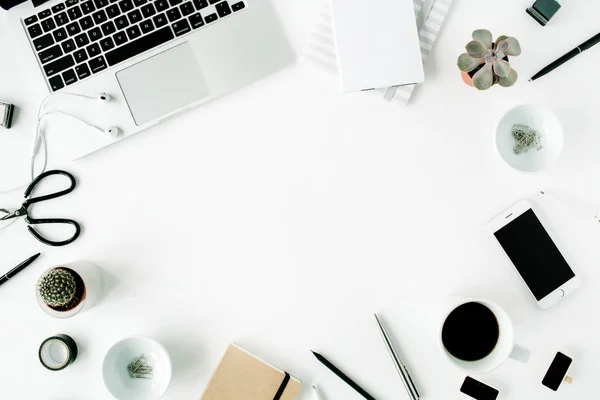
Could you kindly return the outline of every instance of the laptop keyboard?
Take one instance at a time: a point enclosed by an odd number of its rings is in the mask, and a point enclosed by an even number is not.
[[[247,7],[243,0],[67,0],[22,20],[24,26],[40,61],[41,67],[52,91],[56,91],[101,72],[124,61],[233,14]]]

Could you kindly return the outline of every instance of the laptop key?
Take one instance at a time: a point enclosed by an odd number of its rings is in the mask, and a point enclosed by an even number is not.
[[[103,51],[108,51],[114,48],[115,46],[113,41],[112,38],[108,37],[105,37],[99,42]]]
[[[87,15],[95,11],[95,7],[92,1],[88,1],[86,2],[81,4],[81,9],[83,13],[83,14]]]
[[[43,68],[47,76],[51,76],[74,66],[75,64],[73,57],[71,55],[67,55],[52,62],[43,66]]]
[[[65,41],[61,44],[62,50],[63,48],[64,53],[68,53],[75,50],[76,47],[74,41],[71,39]]]
[[[67,24],[69,21],[68,17],[65,11],[60,13],[54,16],[55,21],[57,26],[61,26]]]
[[[35,15],[29,17],[23,20],[27,27],[28,26],[38,21],[38,17]]]
[[[88,35],[90,39],[90,41],[94,42],[102,38],[102,34],[100,28],[97,27],[92,29],[88,32]]]
[[[32,39],[37,37],[43,34],[43,32],[41,27],[38,23],[27,28],[30,36]]]
[[[237,11],[241,10],[246,7],[244,2],[239,2],[234,4],[231,7],[234,12]]]
[[[207,15],[205,18],[205,22],[207,23],[211,23],[217,20],[218,18],[217,14],[215,13],[214,13]]]
[[[153,5],[152,4],[149,4],[145,5],[141,8],[142,14],[144,18],[148,18],[156,14],[156,11]]]
[[[208,1],[206,0],[193,0],[196,10],[200,11],[202,9],[208,7]]]
[[[169,3],[171,7],[174,7],[182,3],[184,1],[182,0],[169,0]]]
[[[72,23],[66,26],[66,29],[69,35],[72,36],[80,33],[81,31],[81,29],[77,21]]]
[[[113,4],[108,7],[107,6],[106,12],[108,16],[109,19],[112,19],[116,17],[121,14],[121,12],[117,4]]]
[[[63,53],[59,45],[56,45],[43,51],[39,53],[39,57],[40,61],[44,64],[60,57],[64,54]]]
[[[74,60],[75,58],[76,63],[80,63],[88,59],[88,56],[85,50],[86,49],[82,49],[75,51],[73,54]]]
[[[232,12],[230,8],[228,3],[225,1],[222,2],[217,4],[215,8],[216,8],[218,14],[221,18],[231,14]]]
[[[167,16],[170,22],[173,22],[181,18],[182,18],[181,14],[177,8],[175,8],[167,11]]]
[[[204,22],[199,12],[189,17],[189,19],[191,26],[193,29],[197,29],[204,25]]]
[[[135,9],[137,10],[131,11],[131,12],[127,14],[130,22],[132,23],[130,24],[135,24],[140,21],[142,20],[142,16],[139,10]]]
[[[62,76],[64,81],[66,85],[70,85],[76,82],[77,80],[76,74],[75,73],[73,69],[71,69],[62,73]]]
[[[131,0],[123,0],[118,3],[123,13],[130,11],[134,8],[133,4]]]
[[[45,33],[51,31],[56,28],[56,26],[54,20],[51,18],[47,18],[41,22],[41,25]]]
[[[141,37],[141,32],[137,24],[126,29],[127,34],[130,40],[132,40],[138,38],[140,35]],[[109,58],[109,62],[110,64],[110,60]]]
[[[92,15],[95,23],[98,25],[99,25],[107,21],[108,19],[106,14],[104,10],[99,10],[101,11],[98,11]]]
[[[168,4],[167,0],[158,0],[154,2],[155,7],[158,12],[161,12],[169,8],[169,4]]]
[[[91,75],[91,73],[87,64],[84,63],[75,67],[75,71],[77,75],[80,80],[84,79]]]
[[[92,73],[97,73],[107,68],[107,65],[104,57],[103,56],[99,56],[90,60],[88,63],[90,67]]]
[[[133,2],[136,7],[140,7],[148,2],[148,0],[133,0]]]
[[[101,28],[104,35],[107,36],[112,35],[115,31],[116,33],[116,28],[113,22],[112,21],[108,21],[108,22],[102,25]]]
[[[89,44],[91,42],[90,41],[87,34],[86,33],[82,33],[74,38],[77,45],[80,48]]]
[[[78,0],[67,0],[65,3],[67,7],[70,7],[77,4],[80,1]]]
[[[153,18],[154,23],[157,28],[159,28],[167,24],[168,22],[165,14],[163,13],[161,13]]]
[[[49,9],[42,11],[37,14],[39,19],[41,20],[48,17],[52,14],[50,9]]]
[[[79,18],[83,15],[80,7],[78,6],[73,6],[67,10],[67,12],[71,20],[73,21]]]
[[[112,36],[116,46],[118,46],[127,42],[128,40],[125,32],[123,31],[121,31]]]
[[[100,46],[96,43],[94,43],[86,48],[88,53],[90,57],[94,57],[100,54],[101,53]]]
[[[115,23],[116,27],[118,30],[126,28],[128,25],[129,27],[129,21],[128,21],[126,16],[124,15],[121,16],[115,19]]]
[[[67,34],[65,29],[63,28],[59,28],[53,32],[53,35],[56,42],[59,42],[63,40],[67,39]]]
[[[36,39],[33,42],[35,49],[38,51],[42,50],[54,44],[55,43],[51,33],[49,33]]]
[[[166,26],[134,41],[132,41],[105,54],[108,64],[112,66],[133,57],[167,42],[173,39],[174,37],[172,29],[168,26]]]
[[[94,25],[94,23],[91,17],[89,16],[82,18],[79,22],[83,30],[87,30],[93,27]]]
[[[214,4],[222,0],[209,0],[210,2],[210,4]]]
[[[181,14],[182,12],[183,16],[187,16],[191,14],[195,11],[193,5],[191,1],[187,1],[189,2],[184,3],[180,6]]]
[[[61,3],[56,5],[51,8],[53,13],[58,13],[66,8],[65,4]]]
[[[108,5],[109,3],[109,1],[107,0],[94,0],[94,3],[97,9],[100,9]]]
[[[173,23],[172,26],[176,36],[180,36],[191,31],[191,30],[190,26],[187,20],[184,20]]]
[[[145,34],[150,32],[154,30],[155,29],[153,24],[151,20],[148,20],[150,19],[144,21],[140,24],[141,32]]]
[[[50,78],[48,81],[53,91],[56,91],[62,89],[64,86],[64,84],[60,75],[57,75],[57,76]]]

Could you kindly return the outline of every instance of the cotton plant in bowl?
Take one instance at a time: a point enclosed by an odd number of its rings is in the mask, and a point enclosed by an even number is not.
[[[500,36],[494,41],[490,31],[484,29],[474,30],[472,35],[473,39],[465,47],[467,52],[460,55],[457,64],[462,73],[463,80],[469,85],[481,90],[486,90],[497,84],[503,87],[509,87],[515,84],[518,78],[518,74],[511,66],[509,60],[509,56],[513,57],[521,54],[521,48],[517,38],[506,36]]]

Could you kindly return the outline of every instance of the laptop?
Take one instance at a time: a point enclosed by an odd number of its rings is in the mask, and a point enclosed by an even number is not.
[[[24,3],[10,10],[8,18],[15,42],[25,55],[22,74],[47,94],[65,92],[92,95],[106,91],[112,98],[104,112],[105,125],[119,127],[120,138],[128,137],[184,110],[202,104],[261,79],[289,65],[295,58],[283,28],[269,0],[54,0],[34,8],[31,2]],[[87,135],[80,134],[76,143],[60,144],[74,147],[69,156],[76,159],[114,142],[91,132]],[[88,121],[97,111],[88,104],[85,115],[77,114]],[[66,111],[55,101],[56,108]]]

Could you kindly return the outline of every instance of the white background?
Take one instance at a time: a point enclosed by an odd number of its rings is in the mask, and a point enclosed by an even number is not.
[[[313,399],[309,384],[318,383],[327,400],[361,398],[312,358],[311,348],[330,358],[378,399],[401,399],[406,395],[372,320],[372,312],[381,312],[425,399],[465,399],[458,390],[465,376],[442,357],[437,344],[439,321],[436,313],[449,295],[485,295],[502,304],[514,320],[517,342],[533,351],[528,365],[508,361],[495,372],[476,377],[499,389],[503,399],[568,399],[597,397],[600,324],[596,310],[600,299],[599,251],[600,225],[593,219],[600,206],[600,158],[598,69],[600,45],[539,81],[528,84],[527,77],[599,31],[600,2],[570,1],[544,29],[524,13],[527,1],[456,0],[426,67],[426,83],[420,86],[408,108],[387,104],[372,94],[340,94],[339,83],[302,62],[262,82],[169,121],[72,164],[62,165],[77,176],[79,184],[73,194],[36,208],[37,215],[75,218],[85,229],[77,243],[58,249],[42,246],[29,235],[21,221],[0,233],[0,269],[7,270],[39,250],[44,256],[0,290],[0,380],[3,399],[91,400],[111,398],[101,379],[101,362],[110,345],[131,334],[150,335],[165,344],[174,359],[174,377],[164,400],[199,398],[228,343],[234,341],[306,382],[300,400]],[[541,201],[576,261],[585,285],[574,295],[549,311],[541,311],[485,230],[487,221],[512,203],[543,188],[560,190]],[[522,175],[510,169],[496,156],[493,144],[494,125],[508,108],[528,101],[552,108],[563,124],[566,136],[564,153],[557,164],[539,175]],[[39,99],[32,96],[20,74],[18,53],[0,23],[0,98],[17,104],[22,110],[12,131],[0,130],[0,189],[26,181],[29,149]],[[35,281],[46,268],[76,259],[92,260],[103,269],[109,290],[99,306],[68,320],[51,319],[39,309],[34,296]],[[476,27],[519,38],[524,54],[511,61],[522,77],[514,88],[479,92],[463,84],[454,63]],[[321,10],[321,0],[276,2],[299,55]],[[37,360],[38,345],[56,332],[70,334],[80,346],[80,356],[70,368],[55,373],[44,370]],[[570,374],[575,380],[554,394],[539,382],[559,348],[575,359]],[[1,207],[16,207],[22,200],[22,191],[0,197]],[[75,127],[58,116],[51,125],[55,131]],[[90,104],[90,118],[97,106]]]

